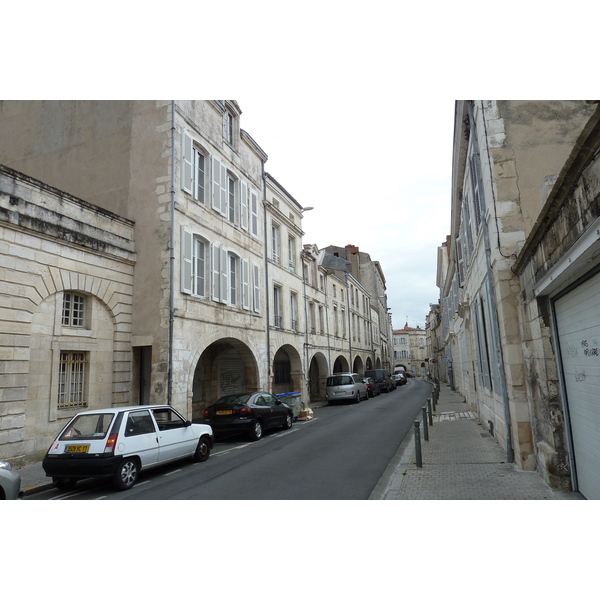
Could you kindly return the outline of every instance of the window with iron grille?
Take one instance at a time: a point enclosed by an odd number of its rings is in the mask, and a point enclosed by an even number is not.
[[[274,383],[277,384],[292,383],[291,370],[291,364],[289,361],[285,361],[275,360],[273,364],[274,378]]]
[[[88,405],[85,395],[85,385],[87,358],[87,353],[79,352],[61,351],[60,356],[58,384],[58,408],[84,407]]]
[[[71,292],[65,292],[63,296],[62,319],[62,325],[70,327],[84,327],[84,319],[85,297]]]

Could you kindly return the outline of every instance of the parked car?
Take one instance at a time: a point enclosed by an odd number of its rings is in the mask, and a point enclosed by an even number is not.
[[[19,473],[13,470],[11,465],[8,461],[0,460],[0,500],[14,500],[20,498],[23,494],[21,490],[20,491],[21,479]]]
[[[111,478],[114,486],[120,490],[129,489],[135,484],[141,471],[176,460],[190,458],[197,462],[207,461],[214,443],[213,431],[207,424],[192,424],[169,405],[148,405],[94,410],[79,413],[63,428],[50,447],[42,463],[47,476],[52,477],[55,485],[61,489],[68,489],[74,486],[78,480],[86,478]]]
[[[395,381],[397,386],[405,385],[407,383],[407,379],[403,373],[397,373],[393,375],[392,376],[392,377]]]
[[[369,377],[363,379],[363,381],[367,387],[368,395],[369,397],[373,397],[376,395],[380,395],[380,391],[379,386],[375,383],[373,379]]]
[[[388,392],[394,390],[395,386],[389,373],[382,369],[374,369],[372,370],[366,370],[364,376],[366,377],[370,377],[379,385],[380,391],[384,392]]]
[[[358,404],[361,400],[366,400],[369,396],[367,387],[363,381],[363,379],[358,373],[335,373],[327,378],[326,387],[326,398],[330,405],[334,403],[349,400]]]
[[[293,421],[293,412],[288,404],[268,393],[259,391],[252,393],[240,393],[223,396],[204,411],[204,421],[211,426],[217,438],[227,434],[247,433],[253,441],[261,439],[265,431],[279,427],[291,429]]]

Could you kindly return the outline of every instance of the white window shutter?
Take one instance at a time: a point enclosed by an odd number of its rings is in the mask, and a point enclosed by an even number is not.
[[[214,155],[212,158],[212,207],[220,212],[221,210],[221,164],[219,159]]]
[[[184,128],[182,132],[182,178],[182,188],[191,194],[193,192],[192,188],[193,166],[193,140]]]
[[[251,190],[251,220],[250,231],[252,235],[257,236],[259,235],[258,228],[258,194],[255,190]]]
[[[255,313],[260,313],[260,266],[254,263],[253,264],[253,309]]]
[[[250,278],[249,259],[242,259],[241,263],[242,275],[241,283],[242,285],[242,305],[244,309],[250,309],[250,299],[249,292]]]
[[[193,271],[192,266],[192,232],[186,229],[183,225],[181,231],[181,289],[183,293],[192,294],[192,275]]]
[[[228,179],[227,170],[224,164],[222,162],[220,165],[221,174],[220,177],[221,186],[220,203],[220,211],[223,216],[228,217]]]
[[[220,265],[220,246],[217,242],[211,245],[211,271],[212,275],[211,280],[212,288],[212,299],[216,301],[220,301],[220,284],[221,280],[219,263]]]
[[[240,222],[242,229],[247,230],[248,228],[248,186],[244,181],[240,180],[240,199],[241,215]]]
[[[220,275],[221,279],[220,288],[220,301],[224,303],[228,303],[229,290],[228,281],[228,254],[225,248],[221,245],[220,252]]]

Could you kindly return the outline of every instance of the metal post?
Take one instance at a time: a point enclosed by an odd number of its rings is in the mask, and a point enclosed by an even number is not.
[[[428,407],[429,419],[429,425],[432,426],[433,426],[432,404],[432,402],[431,398],[428,398],[427,403]]]
[[[421,446],[420,431],[420,423],[417,419],[414,422],[415,452],[416,450],[416,461],[417,467],[421,468],[422,466]]]
[[[429,442],[428,429],[427,408],[428,407],[424,406],[422,408],[423,426],[424,440]]]

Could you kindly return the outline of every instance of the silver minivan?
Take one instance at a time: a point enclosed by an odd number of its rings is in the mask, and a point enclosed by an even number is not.
[[[326,397],[330,405],[336,402],[349,401],[357,403],[368,398],[368,390],[360,375],[356,373],[335,373],[327,378]]]

